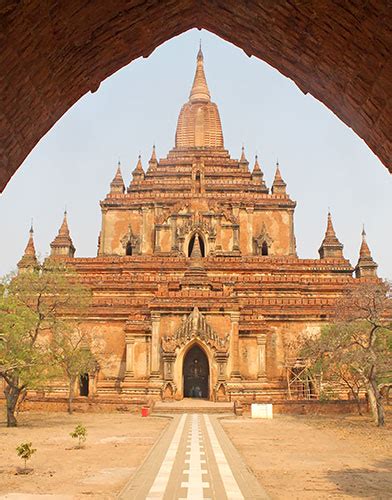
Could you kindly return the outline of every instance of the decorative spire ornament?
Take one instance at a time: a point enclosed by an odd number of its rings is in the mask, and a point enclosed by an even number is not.
[[[31,226],[29,232],[29,236],[27,244],[24,253],[22,257],[18,263],[17,266],[20,271],[27,269],[32,269],[37,268],[38,264],[34,242],[34,236],[33,223],[31,220]]]
[[[273,195],[274,194],[286,194],[286,184],[283,179],[281,175],[280,168],[278,160],[276,163],[276,168],[275,175],[271,191]]]
[[[245,155],[245,150],[244,145],[242,145],[241,152],[240,163],[244,163],[248,164],[248,162]]]
[[[110,185],[110,193],[121,193],[121,194],[125,192],[125,187],[122,175],[120,161],[118,161],[117,169],[114,177]]]
[[[255,162],[252,173],[252,180],[260,187],[262,192],[264,192],[268,193],[268,189],[264,180],[264,175],[259,164],[258,160],[258,156],[256,153],[255,158]]]
[[[343,258],[343,244],[341,244],[337,237],[333,226],[331,213],[328,210],[327,222],[327,226],[324,238],[319,250],[320,259],[331,258]]]
[[[64,213],[64,217],[57,236],[50,245],[51,247],[51,256],[60,257],[69,257],[73,258],[75,253],[75,248],[72,241],[68,225],[67,216],[67,212],[65,209]]]
[[[150,160],[150,164],[151,162],[155,162],[156,164],[157,160],[156,153],[156,149],[155,144],[153,144],[152,153]]]
[[[138,160],[136,167],[133,171],[132,173],[133,179],[133,181],[139,181],[143,179],[144,179],[145,174],[142,166],[141,156],[139,153]]]
[[[366,235],[365,228],[363,225],[362,236],[362,240],[359,253],[359,259],[357,264],[355,268],[355,278],[372,277],[377,278],[377,270],[378,266],[376,262],[373,260],[370,249],[366,240]]]
[[[197,65],[194,79],[192,87],[190,94],[189,99],[191,103],[198,102],[206,102],[210,101],[210,94],[207,83],[204,70],[204,58],[200,44],[199,50],[197,56]]]

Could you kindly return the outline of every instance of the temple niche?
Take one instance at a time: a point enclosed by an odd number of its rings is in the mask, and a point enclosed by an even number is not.
[[[257,156],[251,169],[243,147],[239,159],[232,158],[224,146],[224,138],[218,107],[212,102],[204,71],[204,59],[201,49],[197,53],[196,70],[189,98],[180,110],[175,137],[175,145],[164,158],[157,158],[155,146],[145,169],[139,156],[127,187],[119,164],[107,195],[100,203],[102,218],[97,257],[77,258],[65,215],[58,235],[51,244],[52,255],[72,264],[86,284],[93,288],[93,305],[83,324],[102,348],[99,354],[101,368],[94,376],[94,398],[124,400],[202,398],[218,401],[234,400],[261,401],[287,397],[289,361],[295,366],[296,360],[288,357],[285,346],[304,332],[317,331],[328,318],[340,293],[355,279],[376,279],[377,266],[372,257],[364,234],[356,272],[343,254],[343,246],[337,238],[330,213],[327,218],[327,229],[319,251],[320,259],[302,259],[297,256],[294,229],[295,202],[289,196],[280,165],[276,164],[274,180],[270,189],[265,183],[262,165]],[[25,253],[19,264],[20,272],[36,264],[32,232]],[[91,397],[88,384],[91,377],[87,373],[80,385],[81,396]],[[62,394],[58,387],[52,394]]]

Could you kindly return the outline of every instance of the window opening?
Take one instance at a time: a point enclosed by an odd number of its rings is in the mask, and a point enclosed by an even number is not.
[[[205,246],[204,241],[200,234],[196,233],[192,236],[192,237],[189,243],[188,250],[188,257],[191,257],[194,245],[195,244],[196,234],[198,234],[198,235],[200,250],[202,257],[205,257]]]
[[[87,397],[89,394],[89,376],[86,372],[85,374],[80,375],[79,379],[79,383],[80,395],[81,396]]]

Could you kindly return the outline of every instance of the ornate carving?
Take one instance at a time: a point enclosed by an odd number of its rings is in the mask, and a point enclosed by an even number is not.
[[[129,243],[131,245],[132,249],[132,253],[133,255],[138,254],[140,254],[140,239],[138,236],[134,235],[132,231],[131,224],[129,224],[127,233],[124,236],[121,240],[121,243],[124,249],[126,249]]]
[[[253,238],[254,249],[254,253],[257,255],[262,255],[262,248],[264,243],[267,245],[268,249],[269,249],[273,241],[273,239],[269,236],[265,223],[263,223],[261,230],[258,236]]]
[[[228,348],[229,334],[222,338],[214,331],[205,318],[200,312],[198,308],[195,306],[190,315],[184,318],[183,322],[174,335],[162,337],[162,348],[164,352],[174,352],[176,348],[184,345],[193,339],[198,338],[215,350],[215,351],[226,352]]]
[[[227,221],[233,224],[237,224],[239,223],[239,219],[233,214],[232,210],[232,206],[231,206],[227,204],[223,205],[216,202],[213,202],[209,204],[209,209],[217,214],[224,217]]]

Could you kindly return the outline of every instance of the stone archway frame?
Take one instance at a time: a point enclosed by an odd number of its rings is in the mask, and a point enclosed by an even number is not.
[[[185,358],[188,353],[194,346],[198,346],[206,356],[208,361],[209,367],[208,394],[208,399],[211,400],[214,396],[214,388],[216,383],[218,370],[214,358],[214,353],[210,347],[199,339],[195,338],[178,350],[174,365],[174,383],[178,389],[177,393],[182,399],[184,396],[184,381],[183,374]]]
[[[162,356],[164,363],[164,374],[165,382],[169,380],[173,382],[177,389],[176,397],[183,398],[183,365],[185,357],[188,351],[196,344],[203,350],[207,357],[209,364],[209,399],[215,398],[215,393],[218,382],[225,380],[226,376],[225,372],[227,363],[229,340],[228,334],[224,337],[219,336],[212,328],[196,306],[195,306],[190,314],[184,318],[180,326],[173,335],[161,338],[162,352]]]
[[[208,256],[210,251],[210,247],[208,233],[207,231],[198,228],[194,228],[185,236],[183,244],[183,251],[186,256],[188,256],[189,245],[191,240],[194,235],[198,234],[199,238],[202,238],[204,246],[204,257]]]
[[[392,115],[390,111],[392,70],[389,51],[392,14],[389,2],[286,2],[265,2],[258,0],[243,2],[236,0],[206,2],[183,0],[175,2],[151,1],[146,9],[145,2],[128,1],[108,2],[46,2],[32,0],[28,2],[5,2],[1,12],[3,57],[0,57],[0,73],[4,76],[0,81],[0,136],[4,138],[0,153],[0,192],[35,145],[72,105],[88,92],[96,92],[102,81],[139,57],[148,57],[159,45],[194,27],[207,30],[243,49],[246,54],[261,59],[295,82],[303,92],[312,94],[358,134],[392,172]]]

